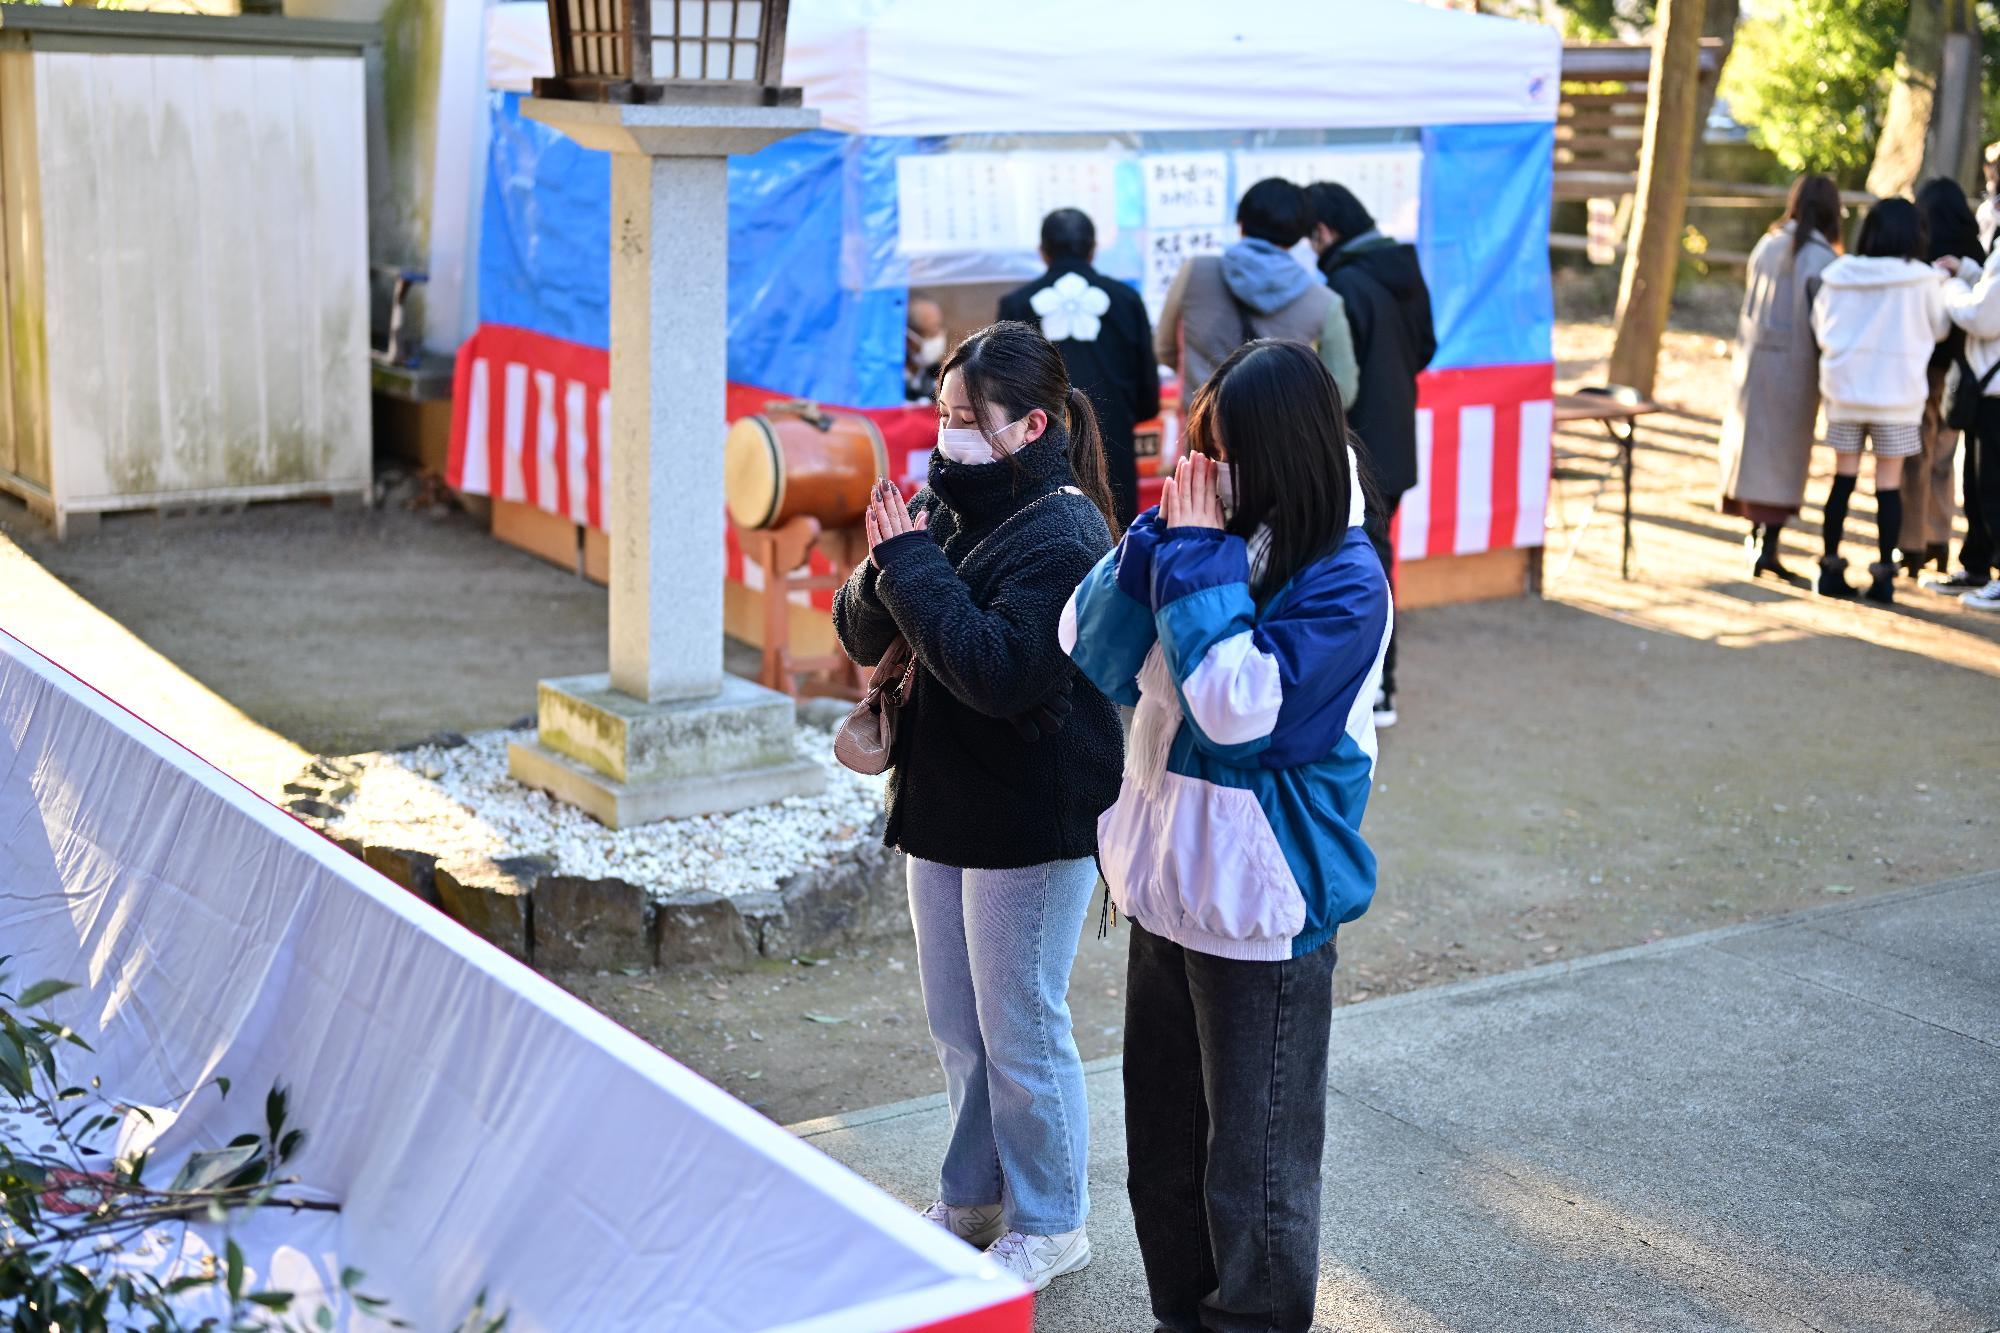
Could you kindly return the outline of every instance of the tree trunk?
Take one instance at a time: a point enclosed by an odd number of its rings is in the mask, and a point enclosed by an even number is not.
[[[1624,264],[1617,311],[1617,331],[1610,363],[1610,379],[1650,396],[1654,383],[1660,346],[1667,322],[1681,249],[1689,179],[1697,136],[1695,116],[1700,98],[1698,74],[1704,0],[1661,0],[1655,32],[1632,237]]]
[[[1981,141],[1980,46],[1975,0],[1912,0],[1885,120],[1866,187],[1879,198],[1909,194],[1921,181],[1937,176],[1951,176],[1972,190],[1978,186]]]
[[[1696,117],[1696,141],[1698,150],[1729,58],[1733,50],[1733,42],[1740,15],[1741,0],[1707,0],[1703,25],[1703,38],[1718,39],[1722,44],[1718,55],[1715,79],[1702,84]]]

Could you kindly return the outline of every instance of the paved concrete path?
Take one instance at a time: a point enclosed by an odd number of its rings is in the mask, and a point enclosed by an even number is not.
[[[1346,1330],[1914,1330],[1983,1333],[2000,1328],[2000,872],[1580,961],[1345,1007],[1334,1018],[1319,1328]],[[1122,1094],[1116,1062],[1091,1066],[1094,1266],[1053,1286],[1041,1302],[1037,1330],[1143,1333],[1151,1328],[1123,1185]],[[914,1205],[930,1201],[947,1120],[940,1097],[797,1126],[808,1139]]]

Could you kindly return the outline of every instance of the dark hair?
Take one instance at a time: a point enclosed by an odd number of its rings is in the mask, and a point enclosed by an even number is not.
[[[992,431],[987,424],[988,404],[997,405],[1011,421],[1039,407],[1053,422],[1064,421],[1069,439],[1069,460],[1077,485],[1104,516],[1115,537],[1119,530],[1101,436],[1089,397],[1071,384],[1060,352],[1036,328],[1018,321],[1001,321],[975,332],[953,349],[937,371],[939,386],[954,369],[961,374],[978,429],[991,440]]]
[[[1308,200],[1316,220],[1344,239],[1360,236],[1374,229],[1377,223],[1368,210],[1349,189],[1338,183],[1320,182],[1307,187]]]
[[[1842,206],[1838,187],[1830,177],[1822,174],[1811,174],[1798,177],[1791,186],[1784,221],[1793,224],[1792,244],[1795,255],[1815,234],[1830,247],[1837,247],[1842,235]]]
[[[1246,539],[1264,524],[1272,530],[1271,552],[1257,592],[1267,595],[1347,539],[1353,490],[1364,483],[1350,468],[1350,437],[1343,405],[1333,377],[1311,348],[1294,341],[1262,339],[1242,344],[1226,358],[1193,398],[1186,422],[1188,449],[1218,459],[1225,451],[1234,475],[1235,505],[1227,530]]]
[[[1899,197],[1878,201],[1869,211],[1861,227],[1855,250],[1856,254],[1867,257],[1888,257],[1921,260],[1926,252],[1928,239],[1924,216],[1911,201]]]
[[[1236,220],[1246,237],[1263,240],[1284,249],[1290,249],[1310,234],[1313,224],[1312,211],[1304,189],[1289,180],[1273,177],[1256,182],[1246,191],[1237,207]]]
[[[1956,180],[1948,177],[1936,177],[1924,183],[1916,192],[1916,202],[1924,217],[1928,229],[1929,243],[1925,257],[1931,260],[1947,257],[1967,257],[1984,261],[1985,251],[1980,241],[1976,217],[1963,189]]]
[[[1087,261],[1093,257],[1096,247],[1095,225],[1089,215],[1076,208],[1062,208],[1049,213],[1042,222],[1040,237],[1041,248],[1050,259],[1065,258]]]

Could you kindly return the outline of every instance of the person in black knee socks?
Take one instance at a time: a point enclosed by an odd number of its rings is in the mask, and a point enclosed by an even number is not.
[[[1864,595],[1879,603],[1893,602],[1896,546],[1902,523],[1901,477],[1904,459],[1920,453],[1922,419],[1929,389],[1927,366],[1934,348],[1950,328],[1943,273],[1922,260],[1927,242],[1924,215],[1908,200],[1891,199],[1878,202],[1864,221],[1854,252],[1827,265],[1814,306],[1813,327],[1821,351],[1820,382],[1828,420],[1827,443],[1836,453],[1836,475],[1823,512],[1825,549],[1817,588],[1823,596],[1854,596],[1839,549],[1864,445],[1875,454],[1874,485],[1877,502],[1878,560],[1870,566],[1871,582]]]

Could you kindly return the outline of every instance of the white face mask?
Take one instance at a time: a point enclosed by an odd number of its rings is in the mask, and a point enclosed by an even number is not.
[[[938,432],[936,448],[947,458],[958,463],[977,466],[997,461],[1011,451],[1004,446],[991,443],[985,434],[975,428],[941,426]],[[995,439],[1022,423],[1017,420],[993,432]]]
[[[1217,493],[1225,518],[1233,517],[1235,506],[1235,489],[1233,465],[1226,463],[1215,463]]]
[[[947,349],[947,339],[942,333],[934,336],[925,338],[919,343],[917,361],[918,366],[928,367],[938,365],[944,360]]]

